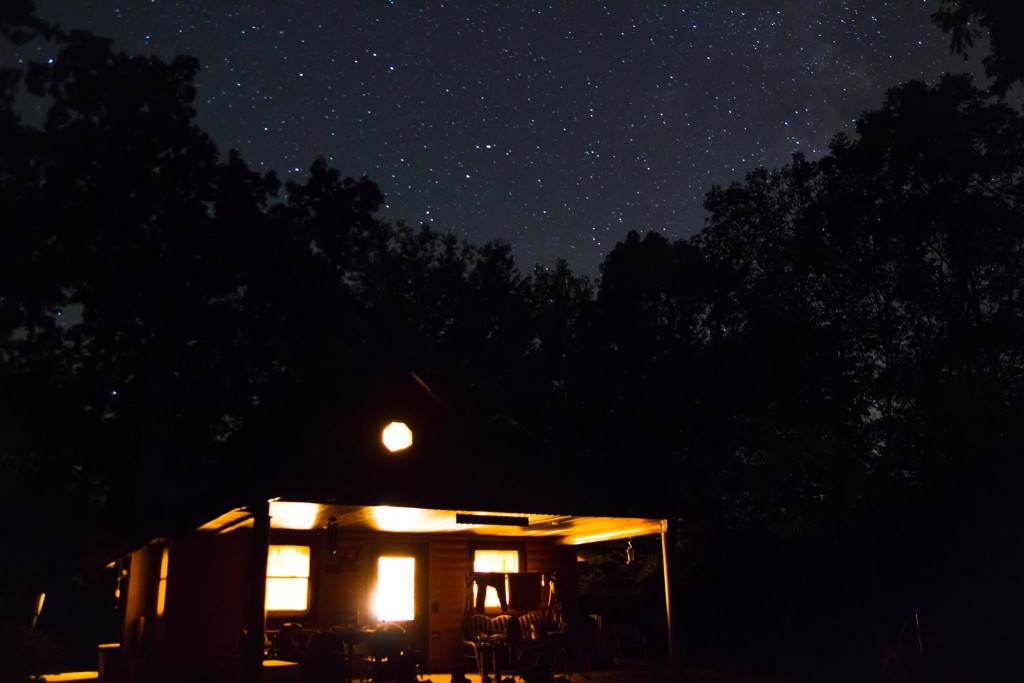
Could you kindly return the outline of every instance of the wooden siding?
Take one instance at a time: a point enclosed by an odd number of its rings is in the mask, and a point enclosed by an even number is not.
[[[152,543],[131,554],[127,587],[128,593],[125,604],[124,645],[124,654],[126,662],[141,661],[152,657],[151,638],[149,632],[155,620],[156,589],[160,558],[162,547]]]
[[[515,540],[508,538],[445,534],[339,532],[334,538],[324,528],[307,531],[273,530],[271,544],[303,544],[311,547],[311,589],[309,610],[302,614],[268,614],[267,629],[277,629],[286,621],[300,622],[306,630],[321,629],[357,621],[366,627],[375,624],[370,602],[376,579],[376,558],[380,553],[407,552],[417,557],[417,619],[407,624],[414,646],[421,651],[423,667],[432,672],[449,672],[453,662],[469,652],[459,636],[465,605],[466,574],[472,571],[472,555],[474,548],[518,548],[521,553],[521,570],[555,572],[563,576],[563,590],[575,587],[575,553],[572,547],[555,545],[556,539]],[[126,653],[138,652],[148,662],[160,662],[159,651],[166,651],[174,662],[206,672],[226,670],[223,663],[239,655],[244,617],[245,560],[252,529],[241,528],[222,535],[195,535],[175,541],[171,553],[165,618],[155,619],[156,586],[162,545],[152,544],[133,554],[126,614]],[[161,647],[140,649],[143,629],[147,640],[159,639]],[[167,633],[154,633],[154,627],[167,628]]]
[[[336,553],[332,555],[326,543],[321,547],[315,547],[312,559],[311,574],[313,578],[314,605],[317,621],[324,624],[354,624],[368,619],[370,607],[367,594],[372,581],[370,552],[366,537],[339,537],[339,546]]]
[[[562,598],[567,612],[571,613],[576,604],[578,596],[576,560],[576,548],[572,546],[556,545],[541,539],[530,539],[527,543],[527,555],[529,559],[529,571],[552,573],[557,575],[561,579],[558,587],[562,592]]]
[[[174,541],[168,577],[168,596],[165,616],[168,630],[168,652],[174,653],[174,660],[201,661],[214,668],[217,662],[236,658],[240,653],[244,615],[245,558],[248,551],[249,534],[236,532],[220,536],[191,536]]]
[[[465,604],[466,573],[470,571],[469,560],[469,546],[467,538],[445,537],[430,541],[429,629],[430,633],[429,654],[426,664],[430,672],[447,672],[451,670],[452,662],[467,650],[460,638],[460,630]]]

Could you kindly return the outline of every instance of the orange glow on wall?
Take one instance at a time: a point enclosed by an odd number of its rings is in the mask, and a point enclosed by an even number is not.
[[[268,550],[267,576],[265,606],[268,611],[300,612],[308,609],[310,565],[310,546],[284,545],[271,545]]]

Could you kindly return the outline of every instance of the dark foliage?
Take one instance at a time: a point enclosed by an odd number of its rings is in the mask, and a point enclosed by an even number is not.
[[[992,92],[1001,96],[1005,95],[1012,85],[1024,79],[1024,45],[1020,39],[1024,26],[1024,6],[1014,0],[942,0],[939,11],[933,15],[933,22],[950,35],[951,51],[967,56],[978,40],[987,35],[990,52],[983,58],[986,75],[992,78]]]
[[[914,82],[890,90],[883,107],[860,117],[856,139],[835,138],[830,154],[814,164],[798,156],[782,170],[753,172],[742,182],[707,195],[708,227],[695,239],[672,244],[657,235],[629,235],[605,261],[596,307],[611,322],[595,333],[612,368],[599,399],[615,419],[603,425],[612,452],[632,446],[658,467],[684,521],[678,538],[681,579],[691,620],[691,651],[731,664],[742,651],[753,666],[808,680],[862,679],[872,673],[916,603],[949,670],[967,677],[996,664],[979,655],[980,644],[1022,637],[1003,607],[1020,603],[1007,578],[1022,569],[1020,546],[1009,530],[1023,521],[1012,482],[1021,481],[1024,438],[1018,425],[1024,382],[1020,343],[1024,330],[1020,176],[1024,127],[1018,112],[978,91],[965,77],[947,77],[934,87]]]
[[[0,563],[0,619],[26,623],[33,593],[84,575],[131,545],[211,510],[298,460],[315,439],[308,427],[333,409],[338,387],[359,386],[383,369],[415,370],[467,420],[536,448],[520,463],[564,484],[563,506],[587,505],[598,490],[622,510],[673,517],[673,579],[691,660],[811,680],[860,680],[875,676],[916,604],[933,654],[956,681],[998,677],[1004,662],[992,643],[1020,643],[1021,516],[1017,488],[1024,472],[1024,308],[1021,304],[1024,132],[1020,113],[959,77],[896,87],[818,162],[797,156],[782,169],[753,171],[742,181],[707,193],[708,225],[692,240],[631,232],[605,258],[597,284],[572,274],[565,261],[522,275],[507,244],[472,245],[424,226],[413,228],[378,218],[384,195],[371,180],[347,178],[319,158],[304,182],[281,186],[273,174],[254,173],[235,151],[223,156],[194,122],[196,61],[185,56],[169,62],[114,53],[108,40],[41,25],[25,3],[9,3],[0,15],[0,27],[10,40],[50,39],[61,48],[54,63],[0,74],[0,515],[23,522],[0,526],[0,549],[16,548],[24,561]],[[586,598],[610,611],[623,608],[613,593],[657,594],[656,549],[637,542],[643,557],[628,568],[597,558]],[[960,2],[939,11],[958,48],[969,46],[966,21],[976,14],[1000,25],[990,4]],[[20,87],[51,102],[42,127],[23,124],[14,106]],[[1020,76],[1004,69],[990,72],[1000,90]]]

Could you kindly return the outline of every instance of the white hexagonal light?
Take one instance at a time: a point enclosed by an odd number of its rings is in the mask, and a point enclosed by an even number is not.
[[[413,436],[412,432],[408,426],[401,422],[391,422],[382,430],[382,440],[386,448],[392,453],[407,449],[413,444]]]

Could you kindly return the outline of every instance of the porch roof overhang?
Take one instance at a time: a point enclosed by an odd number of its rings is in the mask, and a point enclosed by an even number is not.
[[[271,527],[277,529],[326,529],[333,525],[340,530],[405,533],[464,534],[526,538],[550,538],[561,544],[576,545],[657,534],[664,530],[667,521],[655,518],[596,516],[497,511],[435,509],[381,505],[348,505],[275,500],[270,503]],[[200,526],[198,532],[221,534],[253,525],[253,515],[246,507],[239,507],[224,513]]]

